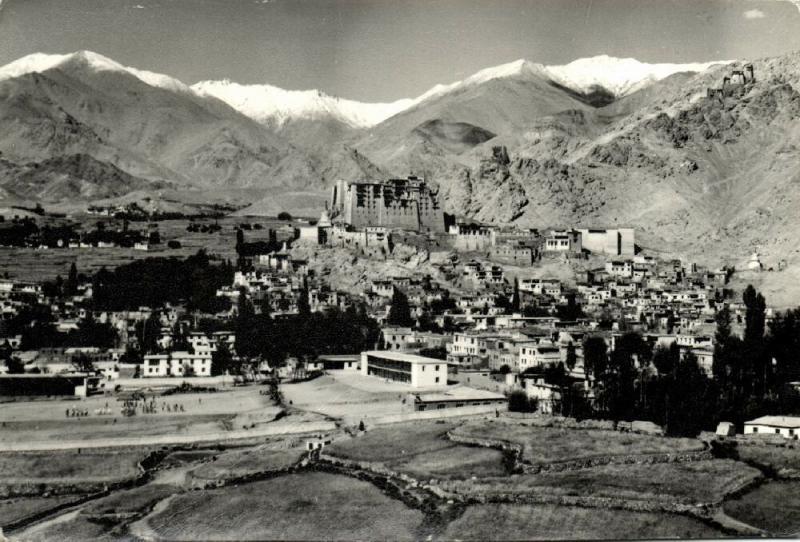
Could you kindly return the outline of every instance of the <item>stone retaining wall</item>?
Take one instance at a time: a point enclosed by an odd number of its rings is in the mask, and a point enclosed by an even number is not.
[[[394,471],[379,463],[362,462],[344,459],[320,453],[319,461],[337,469],[341,472],[374,482],[375,477],[381,478],[381,485],[391,484],[400,492],[410,489],[422,490],[435,496],[444,501],[450,501],[466,505],[471,504],[501,503],[520,504],[552,504],[593,508],[608,508],[644,512],[662,512],[691,515],[698,518],[708,519],[715,509],[718,503],[697,503],[693,504],[677,502],[669,498],[661,499],[634,499],[572,495],[563,495],[533,492],[494,491],[487,493],[472,491],[467,487],[473,484],[470,480],[447,481],[433,479],[425,483],[405,474]],[[507,450],[514,449],[503,446],[507,443],[495,441],[493,446]],[[752,484],[753,480],[747,480],[744,485]]]
[[[686,514],[701,518],[708,518],[714,508],[712,503],[687,504],[666,500],[648,500],[572,495],[562,495],[542,493],[517,493],[513,492],[467,493],[452,490],[450,483],[445,483],[438,486],[429,487],[429,490],[442,499],[451,500],[465,504],[510,503],[508,504],[550,504],[572,506],[587,508],[621,509],[639,512],[650,512]]]
[[[661,463],[673,463],[709,460],[714,458],[710,450],[691,452],[665,453],[601,456],[581,459],[577,459],[544,464],[537,464],[533,465],[523,464],[522,469],[524,473],[533,474],[544,472],[559,472],[583,469],[606,465],[623,465],[627,464],[636,465],[647,465]]]

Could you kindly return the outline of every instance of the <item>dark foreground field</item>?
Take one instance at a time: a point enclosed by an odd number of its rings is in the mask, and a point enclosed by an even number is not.
[[[762,529],[776,536],[788,536],[797,537],[800,533],[800,481],[771,481],[744,495],[726,502],[724,508],[728,515],[749,524]]]
[[[718,538],[724,536],[723,532],[696,520],[678,515],[571,507],[552,505],[526,505],[490,504],[470,506],[460,518],[450,524],[443,535],[442,539],[479,540],[500,540],[609,539],[701,538]]]
[[[419,479],[441,478],[446,479],[462,479],[474,477],[502,476],[507,473],[503,463],[503,454],[499,450],[461,445],[447,439],[447,432],[456,427],[456,423],[417,422],[380,427],[354,439],[335,443],[325,451],[334,456],[361,462],[377,463]]]
[[[255,540],[440,540],[716,538],[744,534],[792,535],[800,531],[800,498],[796,497],[798,482],[766,481],[761,471],[739,460],[689,457],[667,462],[623,464],[611,463],[523,473],[515,470],[513,454],[492,448],[454,442],[447,436],[453,432],[475,435],[480,424],[491,425],[492,439],[522,442],[534,448],[527,457],[538,462],[558,456],[564,460],[598,454],[655,453],[704,449],[701,441],[639,436],[614,432],[560,429],[555,432],[518,424],[496,424],[491,420],[474,421],[452,420],[442,423],[430,421],[382,426],[352,438],[340,433],[320,458],[307,456],[303,437],[279,437],[246,446],[162,450],[145,463],[145,474],[139,466],[149,451],[123,450],[118,452],[7,454],[0,457],[0,478],[6,489],[42,487],[51,494],[8,495],[0,504],[0,526],[16,525],[10,534],[20,540]],[[88,478],[95,482],[125,484],[106,495],[90,484],[82,494],[78,482]],[[777,454],[785,464],[797,460],[789,448]],[[66,495],[52,494],[59,486],[74,491]],[[762,450],[761,455],[774,459],[775,454]]]
[[[384,495],[375,486],[349,477],[316,472],[288,476],[218,490],[188,493],[172,498],[165,507],[146,519],[138,529],[138,534],[145,535],[151,533],[160,538],[175,540],[254,540],[277,539],[308,540],[416,540],[416,530],[423,521],[424,514]]]

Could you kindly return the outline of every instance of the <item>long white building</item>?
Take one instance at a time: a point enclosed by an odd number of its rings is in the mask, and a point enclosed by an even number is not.
[[[410,385],[417,388],[447,386],[447,361],[394,351],[368,351],[361,354],[361,371],[364,376],[374,376]]]

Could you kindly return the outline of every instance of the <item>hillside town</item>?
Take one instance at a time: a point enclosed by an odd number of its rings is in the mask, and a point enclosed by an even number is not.
[[[800,0],[746,0],[441,2],[201,0],[0,1],[0,542],[276,540],[346,541],[667,540],[779,539],[800,537],[800,21]]]
[[[1,283],[3,349],[0,381],[4,394],[52,394],[58,389],[89,395],[119,389],[139,379],[227,377],[244,382],[275,378],[300,379],[344,368],[387,381],[398,380],[431,394],[454,386],[463,397],[446,407],[499,407],[550,414],[628,418],[634,413],[676,434],[707,428],[703,424],[732,421],[742,424],[746,417],[793,402],[796,393],[793,368],[776,365],[790,363],[772,356],[769,376],[746,385],[765,402],[746,411],[740,404],[716,404],[707,419],[695,419],[693,428],[666,407],[644,407],[648,393],[663,394],[663,381],[680,368],[698,376],[679,384],[687,389],[709,389],[733,370],[742,380],[755,378],[736,365],[727,342],[752,334],[753,319],[760,318],[761,339],[769,328],[776,334],[786,319],[765,305],[757,292],[736,293],[727,286],[736,269],[706,269],[687,261],[660,259],[638,249],[634,228],[563,226],[544,230],[463,222],[442,212],[435,190],[420,178],[336,183],[319,220],[270,228],[267,241],[248,242],[244,228],[236,231],[237,262],[218,261],[202,252],[181,262],[162,258],[147,259],[90,275],[80,274],[74,265],[66,278],[37,284],[8,280]],[[357,281],[344,281],[330,266],[348,266],[348,261],[364,273]],[[323,336],[324,332],[355,336],[348,341]],[[761,265],[755,254],[747,267],[756,272]],[[311,321],[317,324],[307,337],[299,334]],[[416,372],[430,364],[436,367],[424,375]],[[424,411],[425,392],[415,396]],[[644,402],[634,408],[636,393]]]

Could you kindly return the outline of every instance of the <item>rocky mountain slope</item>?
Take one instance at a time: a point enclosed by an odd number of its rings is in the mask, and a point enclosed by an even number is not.
[[[800,128],[797,92],[800,87],[800,55],[754,61],[756,82],[734,87],[723,100],[705,93],[744,63],[705,65],[644,65],[633,60],[596,57],[553,68],[521,60],[484,70],[462,81],[434,87],[419,97],[389,104],[361,104],[324,95],[262,87],[243,90],[233,84],[204,83],[190,87],[170,77],[128,68],[90,52],[28,57],[0,69],[0,159],[0,185],[4,198],[87,199],[153,191],[162,186],[200,190],[205,194],[245,191],[251,212],[272,213],[284,206],[313,211],[334,179],[420,174],[439,185],[448,211],[486,222],[514,221],[535,226],[625,224],[636,226],[644,243],[656,249],[735,262],[757,248],[769,258],[794,258],[793,240],[800,226],[796,211],[798,201]]]
[[[33,162],[20,165],[0,159],[0,184],[7,198],[13,196],[22,200],[39,201],[49,203],[79,197],[88,201],[122,196],[138,190],[145,191],[157,191],[172,187],[171,183],[160,181],[150,181],[132,176],[111,164],[97,160],[86,154],[75,154],[58,156],[38,162]]]
[[[636,106],[627,111],[621,101],[602,108],[565,111],[531,123],[526,136],[501,136],[475,148],[470,155],[479,161],[471,166],[453,165],[450,173],[438,175],[451,209],[467,209],[470,215],[485,221],[513,220],[532,225],[633,224],[653,248],[738,266],[753,250],[760,250],[768,264],[777,268],[781,259],[797,260],[796,235],[800,228],[800,219],[796,211],[800,194],[800,116],[798,87],[800,54],[754,62],[756,82],[732,86],[724,98],[706,96],[707,87],[720,87],[723,77],[742,67],[740,62],[676,81],[665,81],[646,90],[647,96],[629,96]],[[486,146],[507,142],[507,148],[493,151]]]
[[[70,55],[27,58],[0,69],[0,153],[10,162],[23,163],[79,154],[87,155],[136,177],[152,181],[168,182],[192,188],[225,190],[251,188],[282,191],[305,189],[323,190],[331,175],[352,174],[359,171],[358,162],[351,163],[351,152],[335,152],[338,158],[336,165],[323,164],[282,137],[215,98],[200,95],[174,79],[124,67],[94,53],[82,52]],[[79,193],[63,192],[64,197],[84,197]]]

